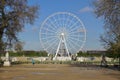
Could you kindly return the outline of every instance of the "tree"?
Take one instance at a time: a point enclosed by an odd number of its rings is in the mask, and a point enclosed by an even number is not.
[[[104,35],[101,36],[101,40],[103,43],[105,47],[108,51],[110,53],[118,54],[118,56],[120,55],[120,0],[98,0],[94,2],[95,8],[95,13],[97,16],[98,17],[102,17],[104,21],[104,25],[105,31]],[[120,61],[120,57],[117,57],[119,58]]]
[[[20,52],[23,50],[23,42],[16,42],[15,46],[14,47],[15,51]]]
[[[34,20],[35,20],[36,17],[37,19],[38,6],[34,5],[29,5],[27,4],[27,0],[0,0],[0,50],[5,50],[8,46],[10,49],[13,45],[13,43],[17,43],[15,42],[19,41],[17,36],[19,32],[21,32],[23,29],[25,25],[26,24],[28,23],[33,24]]]

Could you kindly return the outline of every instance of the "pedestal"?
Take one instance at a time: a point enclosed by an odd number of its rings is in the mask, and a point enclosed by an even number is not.
[[[4,66],[11,66],[11,65],[10,61],[5,61],[3,65]]]

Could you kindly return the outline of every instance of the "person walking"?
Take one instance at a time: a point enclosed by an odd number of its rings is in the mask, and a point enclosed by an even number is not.
[[[32,59],[32,64],[34,67],[35,62],[33,58]]]

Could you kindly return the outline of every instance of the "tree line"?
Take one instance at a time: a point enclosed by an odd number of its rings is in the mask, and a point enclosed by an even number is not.
[[[9,52],[10,57],[19,57],[23,56],[28,57],[44,57],[48,56],[48,53],[45,51],[22,51],[18,52],[10,51]],[[1,52],[3,53],[0,53],[1,56],[5,56],[5,52]]]
[[[110,52],[112,53],[110,53],[106,51],[104,53],[102,52],[98,53],[94,53],[84,52],[81,51],[77,53],[77,57],[100,57],[104,55],[109,58],[113,58],[116,59],[120,57],[120,55],[116,53],[117,54]]]

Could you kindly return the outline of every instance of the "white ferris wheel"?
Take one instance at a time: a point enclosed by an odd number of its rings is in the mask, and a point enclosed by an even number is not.
[[[67,12],[59,12],[55,13],[46,18],[42,24],[40,30],[40,42],[42,46],[44,49],[45,50],[50,54],[55,54],[55,57],[60,56],[70,56],[70,54],[72,54],[76,53],[81,50],[86,40],[86,30],[81,20],[75,15],[71,13]]]

